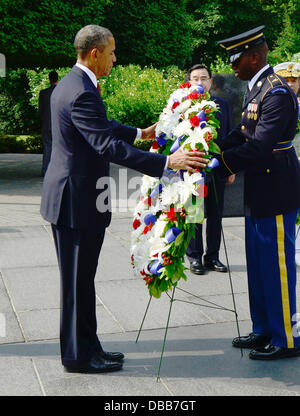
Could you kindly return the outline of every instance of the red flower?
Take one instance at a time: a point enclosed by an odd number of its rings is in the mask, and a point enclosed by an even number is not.
[[[152,200],[151,202],[151,197],[146,197],[148,198],[144,198],[143,202],[146,204],[144,205],[151,206]]]
[[[140,226],[141,222],[137,219],[136,218],[133,222],[133,227],[135,230]]]
[[[180,102],[179,101],[175,101],[172,106],[172,110],[173,110],[180,105]]]
[[[150,224],[144,228],[143,234],[147,234],[149,230],[150,231],[151,230],[153,225],[151,221]]]
[[[159,147],[159,143],[158,145],[157,141],[154,141],[152,145],[152,149],[158,149]]]
[[[194,92],[193,92],[187,96],[187,99],[199,99],[201,95],[201,94]]]
[[[198,118],[197,115],[194,115],[194,116],[190,118],[190,122],[192,126],[196,127],[199,126],[200,122],[199,116]]]
[[[190,82],[186,82],[188,83],[185,83],[179,86],[179,88],[190,88],[191,87],[191,83]]]
[[[170,221],[176,221],[175,207],[174,209],[174,207],[170,207],[169,212],[168,210],[167,215]]]

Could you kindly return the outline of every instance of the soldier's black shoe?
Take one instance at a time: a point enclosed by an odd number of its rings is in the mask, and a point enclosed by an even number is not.
[[[204,263],[204,267],[207,269],[219,272],[227,272],[228,270],[226,266],[218,260],[205,260]]]
[[[237,337],[233,339],[232,344],[234,347],[241,348],[252,348],[250,349],[262,348],[266,346],[270,343],[271,337],[266,336],[262,334],[251,333],[247,336]]]
[[[274,360],[286,358],[290,358],[300,356],[300,348],[285,348],[277,346],[273,346],[271,344],[263,348],[260,348],[251,350],[249,354],[249,358],[255,360]]]

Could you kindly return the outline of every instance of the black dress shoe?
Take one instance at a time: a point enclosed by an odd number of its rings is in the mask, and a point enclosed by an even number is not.
[[[274,346],[270,344],[264,348],[260,348],[251,350],[249,354],[249,358],[255,360],[275,360],[284,358],[288,358],[300,356],[300,348],[285,348],[277,346]]]
[[[260,348],[264,347],[270,343],[271,337],[266,336],[262,334],[251,333],[247,336],[239,337],[234,338],[232,342],[232,346],[239,348],[249,348],[253,349]]]
[[[190,271],[193,273],[197,275],[203,275],[205,272],[205,270],[201,262],[197,261],[192,261],[190,264]]]
[[[204,267],[207,269],[219,272],[226,272],[228,271],[227,267],[218,260],[205,260],[204,263]]]
[[[82,373],[105,373],[110,372],[117,371],[122,369],[122,364],[119,362],[113,362],[107,361],[103,358],[100,357],[99,354],[95,354],[91,359],[86,365],[84,365],[73,367],[65,366],[65,371],[69,372]]]
[[[109,352],[103,351],[98,353],[102,358],[108,361],[120,361],[124,360],[125,357],[123,353],[119,352]]]

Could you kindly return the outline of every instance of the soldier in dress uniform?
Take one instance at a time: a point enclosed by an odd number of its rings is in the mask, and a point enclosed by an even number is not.
[[[278,75],[284,78],[287,83],[292,90],[297,95],[300,89],[300,64],[293,62],[286,62],[279,64],[274,67],[274,72]],[[300,226],[296,226],[296,256],[295,258],[297,266],[300,266]],[[297,138],[294,142],[294,146],[296,150],[299,160],[300,158],[300,133],[299,131]],[[298,117],[300,120],[300,96],[297,97],[298,101],[299,109]]]
[[[300,167],[292,142],[295,135],[298,116],[298,107],[297,98],[284,79],[275,74],[272,67],[267,64],[268,47],[263,33],[264,25],[247,32],[218,42],[228,52],[232,68],[239,79],[248,81],[248,89],[244,100],[240,125],[233,129],[221,146],[220,164],[217,169],[220,175],[228,176],[244,170],[245,232],[247,267],[250,309],[253,328],[251,334],[233,339],[233,346],[240,348],[251,348],[249,358],[260,360],[271,360],[300,355],[300,338],[297,331],[296,316],[296,275],[295,252],[295,222],[300,204]]]

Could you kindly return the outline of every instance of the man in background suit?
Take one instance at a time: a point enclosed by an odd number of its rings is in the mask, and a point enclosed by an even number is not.
[[[39,112],[41,116],[42,122],[42,131],[43,151],[42,174],[44,176],[48,166],[50,160],[51,154],[52,142],[51,123],[51,119],[50,98],[54,89],[58,82],[58,73],[55,71],[51,71],[49,74],[50,87],[40,91],[39,98]]]
[[[154,137],[155,125],[142,130],[107,119],[106,112],[100,93],[97,78],[109,75],[116,59],[114,37],[108,29],[94,25],[84,26],[76,35],[74,45],[77,55],[77,63],[60,82],[51,97],[51,104],[53,143],[51,160],[44,179],[41,212],[42,216],[51,223],[61,276],[61,329],[60,336],[62,363],[69,372],[97,373],[121,370],[124,354],[117,352],[105,352],[97,336],[97,325],[95,309],[95,293],[94,280],[105,231],[111,221],[111,213],[106,207],[96,207],[96,201],[103,192],[107,193],[107,189],[97,189],[96,185],[99,178],[108,178],[110,161],[151,176],[161,177],[165,168],[176,169],[184,169],[195,173],[197,167],[204,167],[208,161],[202,158],[203,152],[185,154],[180,150],[169,156],[142,151],[132,146],[136,137],[149,138]]]
[[[195,224],[195,238],[191,238],[190,242],[187,248],[187,255],[190,262],[190,269],[192,273],[199,275],[204,275],[205,269],[221,272],[227,272],[227,267],[219,261],[219,253],[221,238],[222,217],[224,200],[224,192],[226,183],[226,179],[221,179],[212,173],[206,175],[207,195],[205,198],[206,226],[206,251],[204,257],[204,265],[203,267],[202,259],[204,252],[202,233],[202,224]],[[218,131],[217,145],[221,143],[232,128],[230,109],[227,101],[218,97],[211,96],[211,99],[218,104],[220,111],[216,114],[216,118],[221,122]],[[210,68],[201,64],[197,64],[188,70],[187,75],[187,80],[193,85],[201,84],[206,92],[209,92],[212,84],[212,76]],[[232,183],[234,179],[233,175],[227,182]]]

